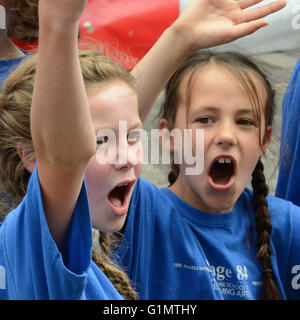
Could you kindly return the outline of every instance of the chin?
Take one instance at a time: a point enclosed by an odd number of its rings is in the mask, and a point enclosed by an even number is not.
[[[121,230],[124,224],[126,219],[126,215],[119,217],[105,221],[101,221],[97,222],[98,221],[93,221],[93,228],[94,228],[102,232],[111,233],[117,232]]]

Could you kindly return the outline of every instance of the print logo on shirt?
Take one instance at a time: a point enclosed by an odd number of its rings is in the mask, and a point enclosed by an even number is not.
[[[6,278],[5,269],[1,264],[0,267],[0,289],[5,290],[6,288]]]

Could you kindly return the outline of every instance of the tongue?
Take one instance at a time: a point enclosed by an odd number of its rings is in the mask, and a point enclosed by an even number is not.
[[[120,199],[119,198],[111,197],[110,200],[115,206],[120,207],[121,207],[122,203]]]
[[[124,195],[125,189],[124,187],[116,187],[114,190],[113,189],[109,195],[109,199],[113,205],[118,206],[116,207],[121,207],[124,199]]]

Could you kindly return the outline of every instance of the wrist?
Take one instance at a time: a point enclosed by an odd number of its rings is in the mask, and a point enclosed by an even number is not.
[[[64,21],[45,21],[44,19],[44,21],[40,23],[39,30],[39,37],[40,39],[44,36],[48,38],[52,36],[53,35],[59,37],[70,36],[72,35],[77,38],[78,36],[78,29],[79,25],[77,21],[72,23]]]
[[[186,24],[181,22],[180,20],[176,20],[168,29],[168,31],[173,38],[175,39],[173,43],[176,43],[176,46],[180,47],[183,52],[184,53],[188,56],[189,56],[199,49],[203,49],[199,46],[199,39],[194,36],[194,34],[193,30],[192,30],[186,26]]]
[[[73,30],[78,29],[79,20],[80,16],[73,15],[67,7],[59,10],[54,5],[50,5],[50,2],[40,1],[39,6],[39,30],[46,30],[49,32],[55,32],[60,33],[69,32]]]

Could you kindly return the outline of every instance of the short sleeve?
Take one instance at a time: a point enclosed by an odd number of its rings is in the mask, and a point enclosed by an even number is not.
[[[45,216],[37,168],[31,175],[26,195],[21,204],[9,214],[0,229],[0,266],[4,270],[5,284],[4,289],[0,289],[0,298],[9,299],[80,299],[84,291],[87,280],[87,271],[91,262],[92,238],[92,231],[86,187],[84,182],[80,192],[68,233],[67,241],[62,254],[58,249],[50,234]]]

